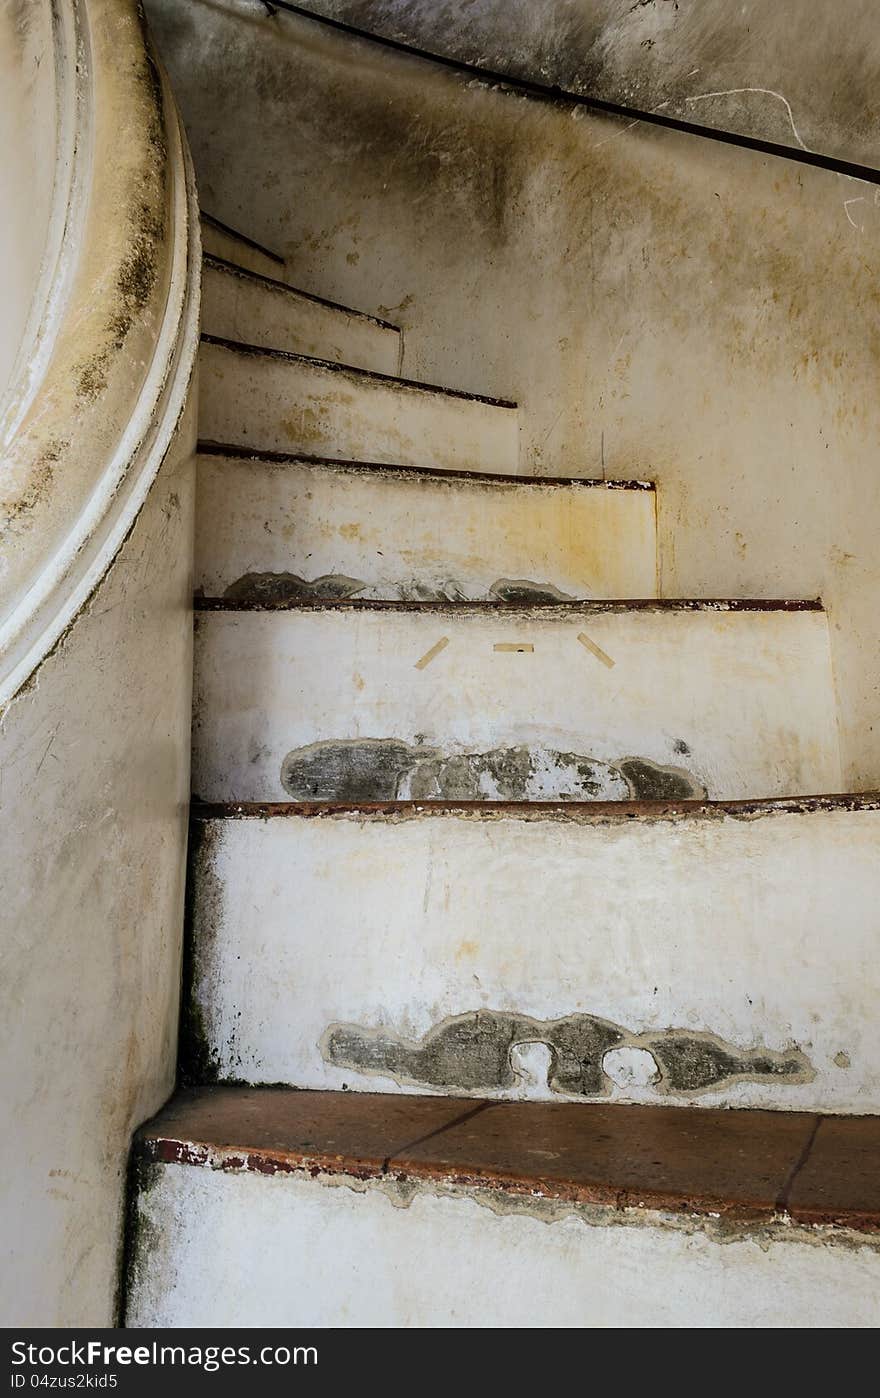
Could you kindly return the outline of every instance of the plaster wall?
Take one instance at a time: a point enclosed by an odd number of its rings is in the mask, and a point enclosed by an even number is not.
[[[167,1099],[175,1074],[189,765],[194,411],[189,408],[142,512],[114,564],[72,627],[5,712],[0,727],[0,886],[4,890],[0,916],[0,1094],[11,1129],[0,1137],[2,1270],[0,1312],[4,1325],[89,1326],[114,1324],[127,1157],[132,1130]]]
[[[425,804],[402,811],[321,815],[270,809],[265,815],[201,819],[195,828],[192,1045],[200,1072],[229,1080],[335,1090],[471,1092],[495,1096],[531,1085],[537,1094],[723,1106],[862,1113],[880,1111],[880,1031],[877,1020],[876,915],[880,870],[876,856],[880,812],[874,802],[853,810],[791,802],[745,810],[704,807],[687,814],[635,819],[627,806],[569,808],[564,816],[536,807],[440,810]],[[651,1076],[618,1083],[605,1056],[612,1047],[640,1049],[657,1062]],[[541,1043],[554,1052],[516,1078],[514,1047]]]
[[[129,1326],[180,1326],[549,1327],[847,1327],[876,1325],[879,1259],[875,1244],[826,1246],[803,1230],[764,1229],[751,1236],[712,1239],[709,1230],[679,1226],[662,1216],[616,1222],[581,1218],[572,1210],[512,1209],[486,1190],[468,1199],[450,1189],[438,1193],[425,1188],[317,1180],[169,1165],[156,1168],[151,1188],[140,1200],[142,1248],[137,1259],[128,1314]]]
[[[877,538],[880,509],[877,309],[880,211],[872,185],[706,140],[524,99],[282,14],[271,18],[256,0],[150,0],[149,15],[186,119],[205,208],[287,256],[290,279],[304,288],[398,322],[405,328],[404,373],[520,403],[520,471],[656,479],[663,595],[822,596],[829,610],[848,788],[865,789],[880,783],[880,727],[875,721],[880,674]],[[791,44],[787,59],[810,88],[814,47]]]
[[[391,608],[199,613],[196,632],[193,791],[207,801],[306,799],[315,786],[318,799],[475,798],[544,799],[583,797],[582,779],[595,800],[624,796],[735,799],[836,790],[841,780],[826,618],[821,612],[606,609],[598,602],[587,609],[554,607],[544,612],[457,606],[434,612]],[[464,753],[494,772],[495,780],[474,785]],[[640,775],[631,792],[621,776],[634,766]],[[525,779],[524,761],[536,771]]]
[[[874,96],[880,47],[873,0],[838,0],[832,5],[801,0],[643,0],[481,0],[475,4],[449,0],[309,0],[312,11],[421,48],[581,94],[852,161],[876,165],[878,125]]]
[[[4,152],[0,178],[0,305],[3,311],[0,327],[0,413],[36,297],[50,225],[56,162],[56,87],[51,6],[23,0],[6,0],[0,11],[0,148]]]

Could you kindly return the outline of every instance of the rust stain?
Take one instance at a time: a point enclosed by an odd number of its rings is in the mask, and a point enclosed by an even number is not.
[[[329,819],[349,817],[371,819],[475,818],[482,822],[510,818],[538,821],[550,819],[570,823],[623,823],[641,820],[671,820],[680,818],[721,819],[727,816],[739,819],[754,819],[780,814],[807,814],[880,810],[880,791],[859,794],[845,793],[785,798],[725,801],[705,800],[657,800],[590,802],[538,801],[430,801],[404,800],[350,803],[304,802],[192,802],[191,813],[193,821],[289,818]]]
[[[384,610],[389,609],[443,613],[453,612],[458,615],[494,609],[511,613],[530,611],[536,608],[555,609],[557,614],[581,615],[633,611],[675,612],[680,611],[731,613],[738,612],[799,612],[824,610],[821,599],[675,599],[667,598],[584,600],[561,602],[554,600],[535,600],[524,608],[521,602],[505,602],[493,598],[489,600],[470,600],[465,604],[446,600],[420,601],[389,599],[312,599],[296,602],[296,607],[314,609]],[[270,610],[291,605],[258,599],[230,602],[224,598],[194,598],[196,610]]]

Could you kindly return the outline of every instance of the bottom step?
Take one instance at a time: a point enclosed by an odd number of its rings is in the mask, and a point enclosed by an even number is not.
[[[543,1103],[225,1087],[183,1093],[138,1135],[127,1310],[128,1326],[536,1327],[867,1327],[880,1323],[880,1193],[875,1166],[880,1139],[880,1117]]]

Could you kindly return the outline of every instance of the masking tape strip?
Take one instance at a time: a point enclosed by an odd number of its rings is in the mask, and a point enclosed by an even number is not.
[[[616,662],[583,632],[578,634],[577,640],[592,654],[609,669],[614,667]]]
[[[439,639],[415,664],[415,669],[424,670],[431,662],[449,643],[449,638],[445,636]]]

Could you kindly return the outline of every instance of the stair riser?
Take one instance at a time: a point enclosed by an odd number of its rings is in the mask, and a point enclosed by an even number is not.
[[[877,1325],[880,1256],[873,1248],[816,1247],[817,1239],[713,1239],[707,1231],[656,1222],[609,1220],[603,1227],[564,1208],[544,1212],[537,1201],[506,1212],[503,1199],[491,1194],[474,1199],[422,1189],[408,1194],[342,1177],[333,1185],[306,1178],[223,1172],[182,1165],[156,1166],[152,1186],[138,1201],[139,1238],[127,1315],[129,1327],[188,1327],[564,1327],[862,1327]]]
[[[330,579],[315,595],[338,595],[341,587],[360,598],[397,599],[455,598],[487,599],[500,579],[520,580],[574,597],[652,597],[656,595],[656,532],[654,491],[639,489],[610,489],[602,486],[510,484],[327,466],[271,463],[206,455],[200,458],[195,586],[205,596],[239,595],[289,596],[297,584],[285,584],[285,574],[306,580]]]
[[[288,290],[257,281],[229,270],[205,264],[202,278],[202,327],[204,332],[219,337],[318,357],[392,375],[398,373],[400,354],[400,332]]]
[[[337,370],[312,363],[243,352],[208,343],[202,345],[199,412],[200,434],[203,439],[266,450],[397,464],[508,473],[516,470],[518,453],[517,410]]]
[[[840,771],[826,619],[822,612],[626,610],[499,610],[342,609],[199,613],[196,634],[193,791],[204,800],[551,799],[683,798],[698,795],[730,799],[838,790]],[[625,766],[633,760],[650,762],[664,771]],[[305,754],[295,751],[318,743],[328,746]],[[479,755],[470,763],[448,762],[463,755]],[[583,635],[605,660],[578,640]]]
[[[205,1037],[199,1052],[227,1079],[320,1088],[509,1095],[525,1083],[530,1096],[617,1097],[633,1100],[857,1112],[880,1112],[880,1043],[876,911],[880,897],[880,811],[823,809],[658,818],[439,815],[208,820],[198,823],[194,869],[195,1020]],[[545,1082],[548,1048],[560,1055],[553,1089]],[[606,1059],[608,1049],[637,1050]],[[476,1039],[472,1018],[484,1011]],[[657,1064],[661,1082],[646,1081]]]
[[[202,252],[220,257],[254,273],[278,280],[285,280],[285,266],[282,259],[273,257],[253,246],[244,239],[236,237],[234,233],[223,230],[204,220],[201,225]]]

